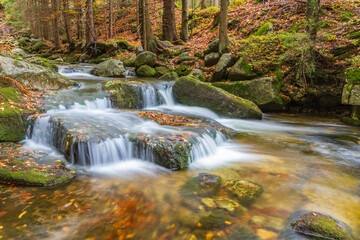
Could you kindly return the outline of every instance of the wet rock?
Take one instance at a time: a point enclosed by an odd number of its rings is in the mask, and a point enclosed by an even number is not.
[[[265,240],[269,240],[278,239],[278,234],[274,232],[266,230],[267,229],[259,229],[256,231],[257,235],[261,238],[259,239]]]
[[[224,186],[225,190],[230,194],[238,198],[239,203],[247,205],[252,204],[256,199],[258,197],[263,193],[263,187],[258,184],[253,182],[234,179],[230,179],[225,181]]]
[[[0,144],[0,183],[7,183],[30,186],[51,186],[68,181],[75,176],[75,172],[66,167],[64,161],[52,157],[41,151],[32,151],[24,149],[15,144],[8,143],[6,144]]]
[[[231,224],[231,218],[227,213],[226,211],[217,209],[218,210],[214,210],[207,215],[200,218],[199,222],[200,222],[202,228],[209,230],[220,228],[223,228]]]
[[[260,240],[260,238],[254,233],[252,229],[245,225],[241,224],[235,224],[231,226],[229,230],[230,232],[227,239],[232,240]]]
[[[217,198],[201,198],[201,202],[208,208],[213,208],[213,209],[217,208],[227,210],[228,212],[235,213],[238,215],[240,215],[246,212],[248,210],[235,201],[231,199],[227,198],[219,197],[215,197]]]
[[[231,66],[233,63],[233,58],[232,54],[223,54],[219,60],[216,66],[212,76],[211,78],[211,82],[216,82],[226,78],[226,74],[227,68]]]
[[[261,78],[249,81],[225,82],[221,82],[213,83],[213,85],[222,89],[230,93],[253,102],[264,112],[282,111],[287,108],[288,101],[282,98],[282,97],[274,79],[270,77],[268,78]]]
[[[51,70],[46,67],[30,64],[26,62],[5,57],[0,57],[0,73],[5,76],[15,79],[29,89],[44,90],[53,89],[57,89],[61,88],[74,86],[75,83],[65,78],[58,73]]]
[[[177,80],[179,77],[177,73],[173,71],[168,73],[167,73],[163,75],[158,79],[162,80]]]
[[[256,215],[251,218],[251,223],[257,225],[261,225],[266,228],[273,229],[277,230],[275,231],[279,231],[283,230],[285,224],[283,219],[276,217],[275,217],[268,215]]]
[[[353,240],[352,232],[350,228],[344,223],[331,217],[332,216],[322,214],[317,212],[310,212],[300,211],[294,213],[290,218],[291,223],[290,228],[297,234],[303,235],[309,238],[316,236],[320,238],[328,239],[343,240]],[[285,239],[291,239],[291,231],[288,231],[285,235]]]
[[[212,53],[209,53],[209,54],[205,56],[205,65],[206,67],[210,67],[213,66],[217,64],[220,58],[220,54],[216,52]]]
[[[196,106],[205,107],[219,114],[228,117],[235,118],[262,119],[262,113],[260,109],[252,102],[233,95],[221,89],[215,87],[207,83],[204,83],[196,79],[186,76],[187,77],[182,77],[176,81],[173,87],[173,91],[175,99],[180,103],[192,106]]]
[[[203,82],[207,81],[206,80],[206,77],[204,73],[199,69],[194,69],[190,72],[189,76],[197,79]]]
[[[135,67],[138,68],[143,65],[147,65],[151,67],[153,67],[155,65],[156,61],[156,55],[153,53],[149,51],[145,51],[140,53],[139,53],[136,58],[135,63]]]
[[[235,64],[230,70],[229,72],[228,79],[231,81],[236,81],[251,80],[255,78],[256,78],[257,75],[256,74],[252,72],[251,68],[243,59],[239,59]]]
[[[103,62],[97,65],[91,72],[93,74],[98,76],[109,77],[125,77],[125,69],[123,64],[120,60],[116,60],[112,59]]]
[[[153,68],[147,65],[143,65],[139,67],[136,71],[136,75],[140,77],[154,77],[156,74],[156,70]]]
[[[211,195],[216,193],[220,190],[221,186],[221,177],[207,173],[200,173],[198,176],[198,183],[200,188],[202,192],[208,195]]]
[[[201,201],[206,207],[211,208],[216,208],[217,206],[214,199],[208,198],[201,198]]]

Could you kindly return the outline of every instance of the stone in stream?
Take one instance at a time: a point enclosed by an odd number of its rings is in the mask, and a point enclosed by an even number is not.
[[[223,228],[227,226],[232,223],[231,222],[232,218],[231,218],[226,211],[218,209],[214,210],[207,215],[200,218],[199,222],[200,222],[202,228],[209,230],[220,228]]]
[[[160,77],[159,80],[165,80],[165,81],[169,80],[173,80],[173,81],[178,79],[179,77],[177,73],[173,71],[170,72],[165,74]]]
[[[70,87],[75,85],[74,82],[67,79],[58,73],[51,70],[49,68],[32,64],[26,62],[5,57],[0,57],[0,74],[14,79],[24,85],[27,89],[44,90],[64,88]]]
[[[354,240],[351,229],[344,223],[331,217],[331,216],[316,212],[303,211],[299,211],[292,214],[290,218],[290,225],[284,236],[285,240],[302,239],[311,239],[314,237],[321,239],[348,240]]]
[[[109,77],[121,77],[119,78],[125,77],[125,69],[123,64],[120,60],[116,60],[112,59],[103,62],[97,65],[91,72],[93,74],[98,76]]]
[[[237,96],[251,101],[255,103],[262,111],[267,112],[278,111],[282,111],[286,110],[288,101],[282,98],[279,88],[277,87],[277,83],[274,79],[269,77],[270,78],[261,78],[253,80],[247,81],[225,82],[219,82],[213,83],[213,86],[223,89],[228,92]]]
[[[123,160],[135,158],[146,160],[172,170],[177,170],[187,168],[193,159],[193,151],[198,146],[208,147],[203,145],[203,137],[207,138],[206,144],[211,139],[229,137],[233,132],[212,120],[207,120],[202,118],[194,119],[157,112],[137,111],[132,112],[118,111],[114,110],[97,115],[85,112],[69,114],[65,114],[60,111],[52,113],[48,116],[34,116],[30,121],[30,137],[54,146],[67,157],[69,161],[83,165],[92,165],[117,162]],[[154,131],[150,133],[142,134],[141,128],[148,126],[159,130]],[[38,136],[39,132],[34,130],[41,128],[47,129],[47,136]],[[169,127],[163,129],[161,125]]]
[[[66,167],[64,161],[49,156],[42,151],[32,151],[24,149],[17,144],[9,143],[2,143],[0,146],[0,183],[7,183],[30,186],[51,186],[68,181],[75,176],[75,172]]]
[[[259,197],[263,192],[263,188],[259,184],[252,182],[248,181],[244,181],[236,179],[229,179],[231,180],[226,180],[224,184],[224,189],[231,195],[237,198],[240,204],[248,205],[254,203],[258,196]]]
[[[262,113],[260,109],[252,102],[239,97],[233,95],[223,90],[213,86],[211,84],[205,83],[193,78],[186,76],[187,77],[182,77],[176,81],[173,87],[173,93],[176,101],[187,105],[204,107],[208,108],[216,113],[228,117],[233,118],[262,119]]]
[[[202,192],[203,192],[206,194],[214,194],[218,192],[220,190],[221,186],[221,177],[207,173],[200,173],[198,176],[198,184]]]

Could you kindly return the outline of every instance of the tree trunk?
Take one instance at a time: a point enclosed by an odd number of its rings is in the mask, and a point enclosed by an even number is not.
[[[89,44],[90,44],[97,41],[97,38],[95,30],[94,19],[93,0],[86,0],[86,39],[86,43]]]
[[[42,11],[41,18],[42,26],[41,37],[46,40],[49,40],[50,38],[50,28],[49,21],[50,13],[49,4],[49,0],[42,0],[41,4],[42,6]]]
[[[58,15],[59,9],[58,0],[51,0],[52,7],[53,21],[53,35],[55,46],[56,49],[60,48],[60,44],[59,29],[59,20]]]
[[[201,9],[206,9],[206,0],[201,0],[200,5]]]
[[[307,79],[310,79],[312,85],[314,76],[316,69],[316,61],[315,56],[316,44],[318,25],[319,20],[320,0],[307,0],[306,11],[306,31],[310,40],[310,44],[307,49],[305,53],[305,61],[303,64],[304,81],[305,89],[307,86]]]
[[[69,1],[71,0],[63,0],[62,2],[63,10],[63,14],[65,29],[66,35],[69,45],[72,45],[73,41],[72,42],[71,31],[71,24],[70,26],[71,19],[71,15],[69,13],[70,9],[69,8]]]
[[[163,5],[164,12],[163,21],[163,39],[172,42],[177,42],[179,41],[176,30],[175,13],[175,0],[164,0]]]
[[[182,21],[181,28],[180,37],[182,41],[187,42],[189,38],[188,31],[188,0],[182,0]]]
[[[76,2],[77,6],[77,36],[78,40],[82,40],[84,37],[84,33],[83,16],[84,14],[82,2],[81,0],[77,0]]]
[[[155,37],[152,31],[151,26],[150,18],[148,8],[148,0],[139,0],[138,5],[138,13],[139,23],[138,27],[141,39],[141,42],[143,47],[145,51],[150,51],[156,53],[158,52],[162,52],[163,46]]]
[[[109,38],[113,38],[113,4],[112,0],[109,0],[109,4],[108,2],[109,6]]]
[[[228,19],[228,8],[229,0],[221,0],[220,18],[219,37],[219,52],[220,54],[224,53],[227,49],[229,45],[228,36],[227,37]]]

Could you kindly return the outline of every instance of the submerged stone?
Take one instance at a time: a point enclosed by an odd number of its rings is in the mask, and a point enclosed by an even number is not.
[[[221,186],[221,177],[207,173],[200,173],[198,176],[198,183],[200,188],[203,193],[208,194],[214,194],[218,192],[220,190]]]
[[[316,212],[311,212],[303,213],[299,212],[295,215],[301,215],[297,219],[291,222],[291,227],[295,232],[306,236],[310,238],[317,237],[326,239],[343,240],[352,240],[354,239],[352,235],[351,230],[343,223],[335,219],[330,216],[326,215]]]
[[[182,77],[176,81],[173,87],[173,91],[175,99],[180,103],[192,106],[196,106],[205,107],[221,115],[232,118],[262,119],[262,113],[260,109],[252,102],[233,95],[221,89],[215,87],[210,84],[202,82],[196,79],[186,76],[188,77]]]
[[[223,228],[231,224],[231,218],[227,213],[226,211],[218,209],[217,209],[215,210],[214,210],[207,215],[200,218],[200,223],[202,227],[203,228],[209,230],[220,228]]]
[[[254,203],[258,196],[259,197],[263,192],[263,187],[258,184],[253,182],[234,179],[231,179],[224,182],[224,189],[230,194],[238,198],[239,203],[247,205]]]

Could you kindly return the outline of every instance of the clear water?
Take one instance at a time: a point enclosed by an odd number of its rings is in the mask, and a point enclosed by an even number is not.
[[[67,184],[49,188],[0,186],[0,235],[5,239],[193,239],[195,235],[200,239],[233,239],[227,237],[234,231],[232,226],[247,225],[262,239],[282,239],[281,234],[288,224],[287,220],[291,213],[298,210],[309,210],[327,213],[348,224],[353,230],[355,236],[360,236],[360,129],[343,125],[336,120],[294,115],[266,115],[263,121],[232,119],[224,119],[207,109],[176,105],[169,90],[170,84],[155,81],[151,83],[156,95],[145,107],[153,110],[212,118],[239,132],[232,140],[226,141],[220,136],[215,140],[205,136],[201,137],[200,144],[192,153],[194,160],[188,170],[173,172],[156,165],[149,159],[134,158],[131,152],[131,145],[122,137],[105,139],[102,143],[92,147],[93,159],[98,162],[85,170],[85,174]],[[75,72],[81,88],[54,93],[48,102],[49,108],[48,115],[66,116],[79,122],[87,121],[91,127],[83,128],[84,133],[109,132],[114,133],[124,128],[126,132],[139,132],[148,133],[177,130],[138,119],[131,114],[114,112],[109,106],[106,96],[99,85],[103,79]],[[203,230],[193,218],[207,211],[198,197],[185,197],[181,192],[182,187],[187,180],[202,172],[208,172],[221,176],[224,180],[234,178],[250,180],[261,184],[264,188],[264,194],[240,216],[233,216],[229,226],[221,229]],[[39,121],[38,135],[24,142],[26,149],[41,149],[61,158],[60,154],[45,140],[50,138],[46,129],[48,116]]]

